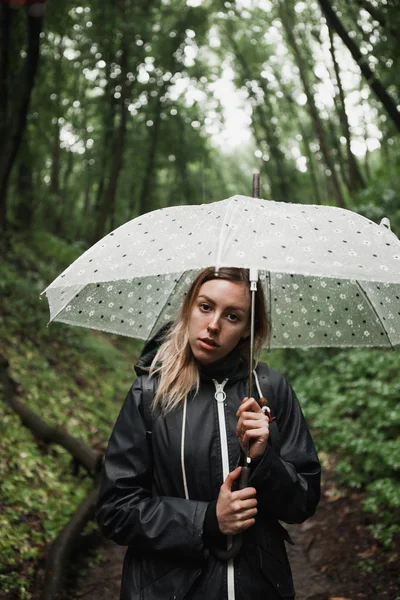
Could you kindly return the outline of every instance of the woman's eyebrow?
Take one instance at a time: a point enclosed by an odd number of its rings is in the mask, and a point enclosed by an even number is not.
[[[224,308],[226,309],[224,310],[231,310],[239,312],[246,313],[246,310],[241,307],[237,306],[228,306]],[[198,296],[198,301],[199,299],[203,299],[205,300],[209,303],[213,305],[215,305],[215,301],[213,300],[209,297],[203,294]]]

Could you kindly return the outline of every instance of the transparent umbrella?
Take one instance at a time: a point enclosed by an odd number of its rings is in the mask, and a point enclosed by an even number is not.
[[[50,307],[50,321],[59,321],[146,340],[176,314],[188,286],[200,270],[208,266],[256,268],[263,286],[272,325],[270,347],[394,346],[400,343],[400,240],[391,232],[388,220],[379,225],[353,212],[336,207],[283,203],[242,196],[234,196],[226,200],[202,205],[171,207],[157,210],[133,219],[109,234],[89,249],[63,272],[45,291]]]

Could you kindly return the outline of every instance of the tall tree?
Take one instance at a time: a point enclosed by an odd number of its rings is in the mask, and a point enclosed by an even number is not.
[[[353,192],[358,189],[366,187],[366,183],[351,148],[351,138],[349,122],[346,110],[345,97],[341,79],[340,70],[335,51],[333,33],[329,26],[330,51],[334,68],[337,87],[340,101],[338,107],[338,111],[342,129],[343,135],[346,141],[347,157],[349,173],[348,180],[349,189]]]
[[[318,137],[320,147],[326,166],[329,171],[329,176],[332,183],[334,195],[338,206],[345,208],[345,201],[338,177],[331,149],[329,145],[327,135],[316,105],[311,84],[309,79],[309,75],[298,43],[296,39],[292,15],[293,15],[291,2],[285,1],[280,3],[280,15],[285,31],[288,43],[293,52],[307,99],[307,106]]]
[[[0,227],[6,228],[7,216],[7,193],[10,174],[24,135],[32,90],[39,60],[40,36],[43,24],[45,4],[43,0],[22,8],[18,8],[18,12],[24,11],[26,18],[26,30],[27,34],[26,55],[20,73],[13,79],[10,70],[11,54],[20,55],[22,48],[10,48],[10,31],[12,23],[11,9],[8,2],[0,4],[0,74],[2,81],[0,107]]]

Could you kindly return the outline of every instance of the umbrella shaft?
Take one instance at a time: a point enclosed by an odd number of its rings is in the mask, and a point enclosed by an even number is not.
[[[255,317],[255,305],[256,283],[252,284],[250,289],[251,299],[251,308],[250,331],[250,345],[249,366],[248,389],[248,398],[252,397],[252,386],[253,374],[254,352],[254,339]],[[245,452],[245,468],[249,465],[251,461],[249,454],[251,445],[247,444]]]
[[[251,289],[250,293],[251,295],[251,308],[250,331],[250,342],[249,365],[248,393],[248,398],[252,397],[252,387],[254,355],[254,337],[255,317],[254,312],[255,314],[255,299],[256,289]]]

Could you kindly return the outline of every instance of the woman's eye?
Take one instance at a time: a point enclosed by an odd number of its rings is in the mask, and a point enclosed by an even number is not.
[[[205,303],[202,303],[199,305],[201,310],[205,312],[208,312],[210,310],[210,306],[209,305]]]
[[[236,322],[238,320],[238,316],[236,314],[232,313],[231,312],[228,316],[228,319],[233,322]]]

